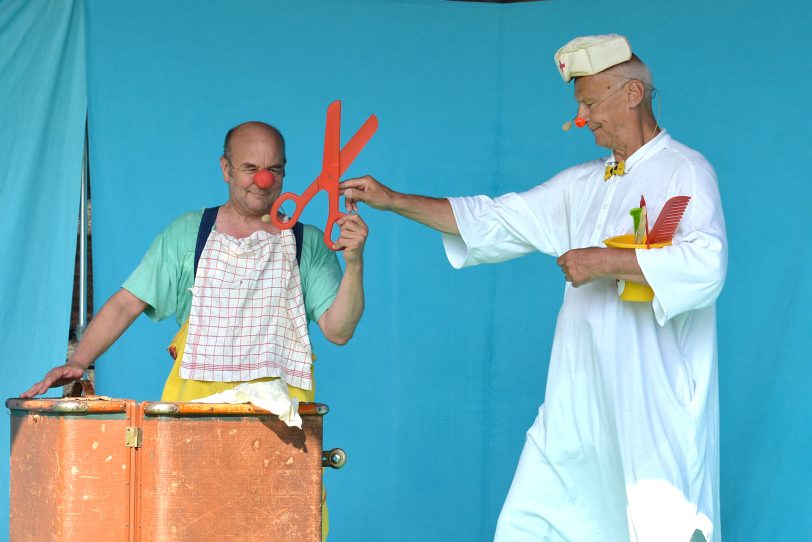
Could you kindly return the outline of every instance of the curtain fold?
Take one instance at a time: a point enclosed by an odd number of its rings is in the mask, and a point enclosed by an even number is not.
[[[84,0],[6,0],[0,3],[0,172],[0,252],[3,262],[0,268],[0,361],[0,385],[3,399],[16,396],[40,378],[48,368],[64,361],[67,347],[76,244],[79,197],[86,112]],[[0,487],[6,488],[0,494],[0,538],[8,539],[9,416],[0,416]]]

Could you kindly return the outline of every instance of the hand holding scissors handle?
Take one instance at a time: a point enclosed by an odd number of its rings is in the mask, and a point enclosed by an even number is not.
[[[325,244],[330,248],[335,250],[331,235],[334,224],[345,214],[339,211],[339,179],[377,130],[377,118],[373,115],[368,118],[342,150],[340,146],[340,129],[341,101],[334,101],[328,106],[322,171],[301,196],[290,193],[281,194],[271,207],[270,216],[272,224],[281,230],[292,228],[306,205],[318,191],[324,190],[327,192],[329,208],[324,237]],[[296,207],[291,216],[284,222],[279,219],[279,210],[284,201],[293,201]]]

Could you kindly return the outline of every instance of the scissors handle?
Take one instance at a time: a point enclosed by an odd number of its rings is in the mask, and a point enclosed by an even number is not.
[[[300,196],[289,192],[280,195],[271,207],[270,214],[271,223],[280,230],[286,230],[292,228],[298,220],[304,208],[318,191],[323,190],[327,192],[329,205],[328,216],[323,238],[326,245],[333,250],[337,250],[332,239],[332,232],[336,222],[345,215],[338,208],[339,195],[337,182],[323,182],[321,176]],[[286,201],[291,201],[295,204],[295,208],[290,216],[284,221],[280,220],[280,208]]]
[[[323,238],[326,245],[333,251],[343,250],[335,247],[335,243],[332,239],[332,231],[337,221],[345,215],[337,209],[333,209],[332,200],[331,201],[328,216]]]
[[[291,228],[295,225],[305,206],[317,191],[315,182],[301,197],[293,193],[285,193],[280,195],[272,206],[270,213],[271,223],[280,230],[286,230]],[[332,231],[337,221],[346,214],[338,210],[337,201],[337,193],[335,199],[331,195],[327,221],[323,238],[326,245],[333,250],[336,250],[334,241],[332,241]],[[285,221],[279,219],[279,210],[282,204],[287,201],[293,201],[296,206],[294,211],[290,217]],[[331,189],[325,188],[329,194]]]
[[[304,208],[319,190],[318,178],[301,196],[291,192],[284,193],[277,197],[270,210],[270,220],[273,225],[281,230],[286,230],[292,228],[298,220]],[[281,206],[287,201],[292,201],[296,207],[285,222],[279,219],[280,211]]]

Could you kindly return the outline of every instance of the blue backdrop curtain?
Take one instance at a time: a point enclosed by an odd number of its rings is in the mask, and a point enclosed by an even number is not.
[[[344,141],[373,112],[381,127],[346,175],[372,174],[400,190],[441,196],[525,190],[575,163],[606,155],[585,131],[561,132],[560,125],[576,111],[571,86],[563,84],[553,65],[552,52],[577,34],[624,33],[653,71],[661,108],[660,121],[677,139],[703,152],[718,172],[728,227],[731,260],[728,281],[719,303],[723,528],[727,541],[803,540],[812,524],[802,507],[811,494],[803,472],[811,432],[804,416],[809,375],[810,250],[801,225],[812,203],[803,168],[811,129],[804,105],[811,71],[805,34],[812,18],[805,2],[785,0],[767,5],[729,0],[709,4],[591,0],[490,5],[425,0],[177,2],[87,0],[88,90],[94,209],[95,299],[103,300],[115,291],[138,262],[153,237],[179,213],[222,202],[228,197],[217,166],[224,133],[233,125],[251,118],[271,122],[283,130],[288,144],[287,189],[300,194],[319,172],[326,105],[336,98],[344,101]],[[552,331],[565,284],[552,259],[536,255],[498,265],[455,271],[446,263],[438,234],[395,216],[361,209],[371,229],[366,254],[367,311],[355,338],[343,349],[328,344],[314,327],[319,400],[332,407],[325,421],[325,447],[344,446],[350,457],[345,470],[326,473],[332,541],[489,540],[524,439],[543,398]],[[143,317],[98,363],[99,392],[143,400],[158,398],[170,361],[164,350],[176,329],[174,321],[155,325]],[[31,376],[50,365],[53,355],[17,355],[31,367],[24,375],[19,363],[4,370],[24,388]],[[305,211],[304,221],[323,227],[327,208],[322,196]],[[30,228],[34,217],[18,213],[15,228]]]
[[[2,259],[0,266],[0,385],[4,398],[16,396],[41,377],[44,369],[65,359],[68,337],[86,112],[85,57],[85,21],[82,1],[6,0],[0,2],[0,195],[0,252]],[[9,416],[0,417],[0,488],[0,537],[8,538]]]

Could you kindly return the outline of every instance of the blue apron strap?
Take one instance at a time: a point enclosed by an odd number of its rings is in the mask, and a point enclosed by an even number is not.
[[[292,227],[295,240],[296,254],[296,260],[298,265],[300,265],[301,259],[303,240],[303,226],[301,222],[298,222]]]
[[[197,270],[199,261],[209,235],[215,224],[219,208],[219,207],[208,208],[204,209],[199,228],[196,244],[194,259],[194,271],[195,277]]]

